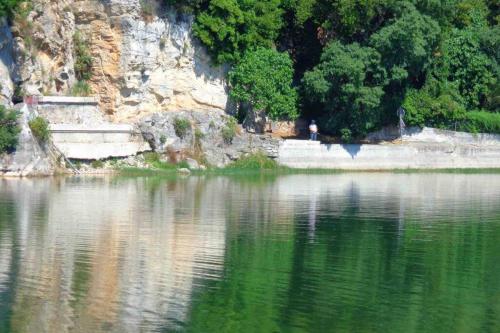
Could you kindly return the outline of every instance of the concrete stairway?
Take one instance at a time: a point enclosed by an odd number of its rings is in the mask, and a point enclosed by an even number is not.
[[[124,157],[134,155],[140,152],[147,151],[151,149],[148,143],[144,141],[141,134],[135,132],[134,127],[128,124],[117,124],[107,121],[100,110],[96,99],[92,97],[45,96],[36,98],[31,106],[40,115],[49,121],[53,145],[69,159],[94,160],[115,157]]]
[[[52,135],[52,140],[54,144],[67,158],[74,159],[92,160],[103,159],[111,157],[124,157],[134,155],[140,152],[150,150],[150,145],[141,138],[138,134],[135,134],[133,126],[121,124],[104,124],[91,127],[83,125],[61,124],[52,124],[50,127]]]

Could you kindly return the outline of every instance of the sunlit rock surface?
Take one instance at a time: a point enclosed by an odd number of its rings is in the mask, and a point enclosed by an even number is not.
[[[227,102],[223,68],[213,66],[206,52],[194,39],[191,33],[192,17],[179,15],[171,9],[161,7],[155,8],[154,14],[148,18],[143,15],[139,0],[79,1],[70,0],[55,1],[33,0],[33,8],[26,20],[31,22],[28,28],[21,22],[14,22],[12,28],[5,27],[0,30],[1,35],[9,36],[11,30],[13,35],[0,44],[0,72],[4,87],[1,94],[5,100],[9,100],[13,93],[12,82],[3,78],[6,70],[16,63],[15,81],[26,95],[68,95],[76,81],[74,67],[74,47],[73,38],[76,32],[89,42],[89,50],[93,57],[92,76],[89,83],[103,111],[116,121],[134,120],[154,112],[174,110],[225,110]]]

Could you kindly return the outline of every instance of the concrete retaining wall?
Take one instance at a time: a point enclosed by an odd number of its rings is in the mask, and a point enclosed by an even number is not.
[[[53,144],[68,158],[73,159],[91,160],[104,159],[112,157],[124,157],[135,155],[140,152],[151,150],[149,144],[145,142],[140,133],[135,131],[134,126],[127,124],[117,124],[108,122],[99,108],[97,99],[92,97],[44,96],[33,99],[32,107],[41,116],[49,121]]]
[[[419,142],[397,144],[375,145],[349,144],[321,144],[317,142],[298,140],[287,140],[280,145],[278,160],[280,164],[294,168],[315,168],[361,170],[414,169],[471,168],[500,168],[500,144],[482,145],[456,145],[445,143]]]
[[[124,157],[134,155],[140,152],[151,150],[149,144],[143,140],[141,135],[134,132],[133,126],[124,124],[104,124],[91,127],[83,125],[59,124],[52,124],[50,127],[52,135],[52,140],[55,145],[67,158],[74,159],[94,160],[112,157]]]

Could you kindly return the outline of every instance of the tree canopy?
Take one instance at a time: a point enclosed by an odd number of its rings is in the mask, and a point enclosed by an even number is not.
[[[6,16],[11,15],[18,4],[24,1],[25,0],[0,0],[0,18]]]
[[[402,105],[407,108],[407,122],[411,125],[450,127],[472,120],[472,112],[492,112],[493,116],[475,116],[475,124],[500,120],[498,115],[500,102],[499,64],[500,60],[500,27],[499,2],[492,0],[257,0],[190,0],[195,16],[194,32],[214,56],[217,63],[230,63],[235,69],[231,74],[233,100],[252,100],[248,84],[270,69],[264,66],[266,55],[264,49],[275,49],[290,54],[294,73],[293,82],[299,92],[299,113],[306,118],[318,118],[321,131],[334,134],[349,133],[355,136],[363,136],[366,132],[396,121],[395,110]],[[285,109],[268,111],[274,117],[286,116],[289,112],[285,104],[273,104]],[[288,90],[288,79],[267,81],[270,86],[284,84]],[[264,87],[263,80],[253,87]],[[263,94],[268,90],[259,88]],[[178,4],[182,1],[169,0]]]
[[[256,50],[247,52],[241,60],[229,74],[229,79],[231,86],[230,96],[237,102],[249,103],[254,110],[265,111],[268,116],[273,119],[294,119],[298,116],[297,109],[297,91],[292,87],[293,73],[292,61],[287,53],[280,53],[272,49],[258,48]]]

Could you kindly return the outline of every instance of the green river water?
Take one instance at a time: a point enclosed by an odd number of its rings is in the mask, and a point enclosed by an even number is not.
[[[0,333],[79,332],[413,332],[500,332],[500,174],[435,174],[348,173],[331,175],[287,175],[283,176],[158,178],[95,177],[0,180]]]

